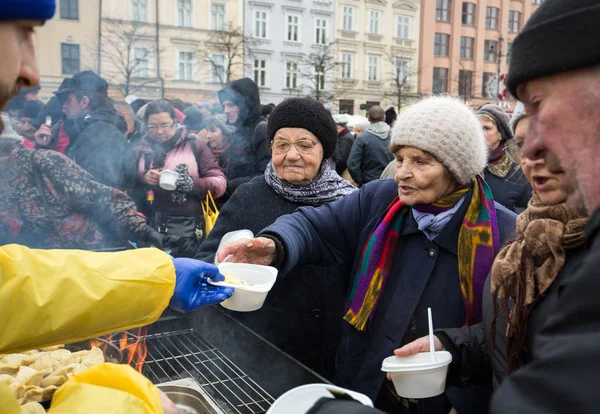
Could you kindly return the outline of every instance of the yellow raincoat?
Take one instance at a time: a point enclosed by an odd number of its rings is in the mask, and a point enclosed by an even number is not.
[[[74,250],[35,250],[17,245],[0,246],[0,353],[8,353],[86,339],[118,331],[146,325],[155,321],[167,306],[174,291],[175,271],[171,257],[156,249],[143,249],[114,253],[98,253]],[[57,393],[50,412],[113,413],[162,413],[158,392],[146,378],[128,367],[102,364],[73,377]],[[20,412],[14,398],[8,389],[0,385],[0,414]],[[96,405],[103,400],[103,406]]]

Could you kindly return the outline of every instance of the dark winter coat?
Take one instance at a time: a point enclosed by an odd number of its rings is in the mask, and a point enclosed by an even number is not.
[[[488,278],[484,287],[483,308],[483,321],[479,324],[470,327],[436,330],[436,334],[449,352],[453,354],[453,358],[448,375],[448,380],[450,384],[461,386],[488,383],[492,380],[495,388],[503,381],[507,373],[506,339],[505,335],[507,326],[505,314],[498,317],[495,342],[494,344],[491,337],[491,325],[494,315],[493,297],[490,290],[490,282]],[[576,272],[586,254],[584,246],[566,251],[565,264],[543,296],[538,299],[530,312],[527,333],[526,353],[524,355],[523,366],[531,361],[531,355],[527,350],[533,349],[534,339],[540,332],[546,320],[558,303],[559,295],[559,287],[565,276]]]
[[[70,139],[70,143],[65,153],[70,158],[87,171],[98,181],[108,186],[126,191],[135,185],[135,162],[132,151],[124,134],[127,129],[126,122],[111,104],[106,104],[81,117],[64,120],[64,128]]]
[[[337,145],[333,155],[333,161],[335,165],[336,172],[341,176],[347,168],[347,163],[352,147],[354,143],[354,136],[346,127],[343,131],[338,134]]]
[[[532,196],[532,188],[520,168],[514,163],[505,177],[499,177],[493,174],[486,168],[484,171],[484,178],[491,190],[495,201],[501,204],[510,210],[519,213],[526,209],[528,203]]]
[[[393,154],[389,151],[390,137],[383,139],[367,130],[356,138],[349,156],[347,163],[348,169],[353,180],[359,185],[363,185],[371,181],[379,179],[384,169],[393,158]]]
[[[250,313],[231,313],[231,315],[293,357],[328,378],[332,378],[336,351],[339,344],[341,321],[347,282],[342,276],[342,272],[332,267],[304,265],[294,268],[287,277],[279,279],[270,292],[263,307],[258,311]],[[256,234],[271,224],[280,216],[291,213],[305,204],[297,203],[287,200],[276,193],[261,176],[239,187],[221,210],[215,226],[201,246],[200,251],[196,258],[212,263],[221,238],[227,232],[243,229],[248,229]]]
[[[463,324],[466,316],[458,277],[457,244],[458,234],[468,203],[466,199],[461,207],[439,235],[432,242],[419,230],[412,215],[408,215],[404,222],[390,277],[387,282],[373,318],[366,331],[360,332],[344,321],[341,344],[336,359],[336,384],[364,393],[374,400],[383,384],[385,375],[381,370],[381,362],[400,346],[427,333],[427,306],[433,307],[434,327],[457,327]],[[397,186],[393,180],[377,180],[349,196],[318,208],[302,208],[293,214],[282,217],[261,233],[280,241],[284,252],[280,273],[282,278],[295,266],[311,263],[331,266],[352,264],[352,269],[346,276],[349,282],[354,278],[363,248],[371,233],[379,223],[387,207],[397,195]],[[515,214],[496,204],[501,241],[505,239],[515,223]],[[424,407],[422,412],[441,412],[437,410]]]
[[[598,304],[600,257],[600,207],[591,217],[586,230],[586,256],[580,262],[579,268],[563,275],[558,283],[554,282],[552,286],[557,290],[556,295],[557,304],[549,311],[542,328],[533,335],[530,352],[530,362],[505,380],[496,392],[492,401],[491,412],[495,414],[506,413],[537,413],[541,414],[578,413],[596,413],[600,404],[600,394],[597,389],[600,378],[600,309]]]
[[[232,82],[218,93],[222,104],[224,100],[233,100],[240,109],[238,120],[235,125],[236,131],[231,135],[227,156],[227,168],[225,172],[227,179],[227,192],[230,196],[240,185],[249,181],[254,177],[263,174],[271,158],[271,153],[268,140],[267,125],[262,116],[261,112],[259,91],[255,82],[248,78],[243,78]]]

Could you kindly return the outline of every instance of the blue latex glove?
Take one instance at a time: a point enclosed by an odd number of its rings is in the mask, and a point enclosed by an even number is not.
[[[179,312],[188,312],[206,306],[217,304],[230,297],[233,293],[233,288],[214,286],[208,283],[208,279],[215,281],[220,281],[224,280],[224,276],[220,274],[216,266],[197,260],[186,258],[175,258],[173,261],[176,272],[176,283],[175,290],[170,302],[169,306],[173,309]]]

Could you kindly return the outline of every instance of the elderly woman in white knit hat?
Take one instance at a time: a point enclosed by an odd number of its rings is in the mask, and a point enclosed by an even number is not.
[[[515,223],[515,214],[494,202],[488,187],[479,175],[487,162],[487,146],[478,120],[465,105],[451,98],[430,98],[414,105],[401,113],[392,133],[391,147],[396,159],[395,180],[377,180],[346,197],[318,208],[306,207],[281,217],[251,240],[233,242],[217,254],[220,261],[230,254],[229,260],[277,266],[282,278],[295,267],[306,263],[346,266],[349,290],[344,317],[344,331],[336,362],[336,384],[367,394],[385,409],[384,400],[399,399],[385,381],[385,375],[381,370],[381,362],[397,348],[427,333],[427,306],[433,307],[434,326],[441,328],[458,327],[481,321],[481,299],[483,286],[495,256]],[[459,401],[450,401],[445,395],[419,402],[423,411],[447,414],[452,405],[459,406]]]

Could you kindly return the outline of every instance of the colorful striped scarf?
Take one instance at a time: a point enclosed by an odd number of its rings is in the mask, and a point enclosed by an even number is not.
[[[481,321],[481,299],[483,286],[494,259],[500,248],[500,240],[496,212],[491,191],[481,177],[477,176],[470,184],[445,197],[427,205],[414,206],[421,211],[437,213],[450,209],[472,188],[473,193],[462,223],[458,238],[458,270],[461,289],[467,317],[465,326]],[[366,330],[367,324],[374,314],[383,289],[391,271],[403,221],[410,208],[406,206],[396,197],[386,210],[382,220],[372,232],[364,247],[359,265],[352,286],[344,319],[360,331]]]

